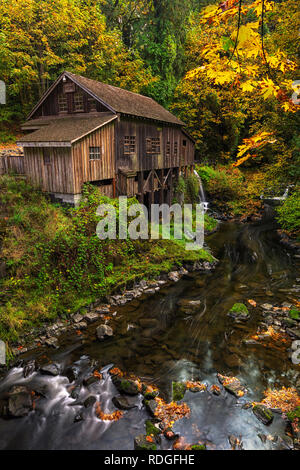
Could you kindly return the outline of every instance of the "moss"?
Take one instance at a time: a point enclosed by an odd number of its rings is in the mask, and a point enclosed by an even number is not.
[[[186,251],[184,240],[112,240],[100,241],[96,235],[97,218],[95,209],[102,203],[109,203],[117,207],[117,201],[106,198],[97,193],[95,188],[88,187],[84,191],[84,201],[78,209],[67,209],[49,202],[39,189],[33,187],[24,180],[5,175],[0,177],[0,210],[6,222],[0,229],[0,257],[5,261],[7,274],[0,282],[0,338],[12,346],[27,331],[59,318],[66,319],[81,308],[101,299],[142,279],[155,279],[161,274],[178,268],[185,264],[192,264],[197,261],[214,261],[213,257],[203,249],[196,251]]]
[[[186,390],[186,384],[181,382],[172,382],[172,400],[176,402],[182,400],[185,394]]]
[[[200,445],[196,444],[198,445],[193,445],[191,446],[191,450],[201,451],[202,450],[206,450],[206,445],[204,444],[205,445]]]
[[[291,412],[287,413],[287,415],[288,419],[292,422],[296,419],[300,419],[300,406],[299,406],[296,408]]]
[[[263,405],[258,404],[253,407],[253,412],[257,418],[261,421],[266,425],[271,423],[273,420],[274,416],[271,410],[270,410]]]
[[[294,320],[300,320],[300,312],[299,310],[294,308],[295,309],[291,309],[289,313],[290,318]]]
[[[153,442],[148,442],[147,440],[147,436],[143,435],[140,435],[136,437],[134,443],[135,450],[143,450],[148,451],[153,450],[157,450],[157,447],[155,443]]]
[[[244,314],[249,314],[249,312],[247,308],[244,304],[240,303],[235,303],[231,309],[230,309],[229,313],[234,313],[239,314],[237,313]]]
[[[153,421],[149,420],[147,420],[145,424],[146,428],[146,434],[149,436],[156,436],[160,435],[162,431],[158,428],[155,425]]]

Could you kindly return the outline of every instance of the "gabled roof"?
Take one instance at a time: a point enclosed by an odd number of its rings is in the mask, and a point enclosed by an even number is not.
[[[52,89],[58,84],[61,79],[65,76],[74,82],[92,96],[103,104],[113,112],[169,123],[177,125],[184,126],[183,122],[151,98],[120,88],[97,81],[86,78],[66,71],[62,73],[58,79],[41,99],[29,116],[29,119],[38,107],[39,107]]]
[[[30,146],[30,144],[52,144],[56,143],[60,146],[70,146],[75,142],[83,137],[118,118],[116,115],[111,113],[101,113],[103,114],[93,117],[81,117],[79,118],[67,117],[63,119],[50,119],[38,130],[19,139],[18,144],[22,146]],[[34,120],[29,122],[34,122]]]

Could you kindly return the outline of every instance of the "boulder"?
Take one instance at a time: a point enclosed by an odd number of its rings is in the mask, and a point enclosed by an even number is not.
[[[36,364],[35,360],[31,360],[24,366],[23,373],[23,377],[26,378],[34,373],[36,369]]]
[[[143,402],[147,410],[151,415],[155,417],[155,412],[158,405],[155,399],[148,400],[144,399]]]
[[[103,324],[98,327],[96,331],[96,335],[97,337],[100,341],[113,336],[113,329],[107,325]]]
[[[87,387],[94,384],[95,383],[99,382],[99,377],[97,377],[93,375],[87,378],[83,379],[83,385]]]
[[[8,405],[7,407],[9,416],[16,418],[27,416],[29,412],[33,410],[33,401],[31,392],[24,386],[14,386],[9,390]]]
[[[60,368],[57,364],[53,363],[42,366],[40,369],[40,371],[43,375],[58,376],[60,373]]]
[[[239,398],[245,394],[245,389],[239,380],[235,377],[231,377],[223,376],[220,374],[217,375],[219,381],[228,392],[234,395],[238,398]]]
[[[95,322],[99,319],[99,315],[95,312],[91,312],[87,313],[84,317],[84,320],[88,323],[90,324]]]
[[[250,317],[249,311],[245,305],[241,303],[236,303],[236,305],[235,303],[229,312],[228,311],[228,316],[232,317],[234,320],[239,321],[247,321]]]
[[[77,313],[73,315],[72,318],[75,324],[76,323],[80,323],[83,319],[84,318],[83,315],[79,314],[81,313]]]
[[[258,404],[253,407],[253,412],[256,417],[264,424],[267,425],[272,423],[274,416],[271,410],[270,410],[266,407],[263,405]]]
[[[168,275],[168,279],[173,282],[178,282],[180,280],[180,276],[181,277],[179,272],[177,271],[172,271],[174,272],[169,272]]]
[[[289,335],[293,338],[300,339],[300,329],[295,328],[291,329],[292,328],[287,328],[287,330],[286,330]]]
[[[72,366],[70,366],[64,371],[63,375],[67,377],[70,383],[74,382],[78,377],[78,372],[76,368]]]
[[[186,384],[182,382],[172,382],[172,400],[176,402],[182,400],[185,394],[186,390]]]
[[[112,398],[112,401],[116,408],[123,410],[129,410],[138,406],[136,401],[134,398],[125,396],[126,395],[119,395]]]
[[[115,386],[120,393],[133,396],[139,394],[140,392],[139,387],[138,387],[137,383],[132,380],[128,379],[126,379],[116,376],[112,376],[112,381]]]
[[[136,437],[134,441],[134,446],[135,450],[142,450],[146,451],[157,450],[157,446],[155,442],[154,441],[152,442],[148,440],[146,435],[140,435]]]
[[[50,337],[52,338],[47,338],[45,341],[45,345],[49,347],[52,347],[56,349],[58,348],[58,339],[54,337]]]
[[[85,408],[89,408],[93,406],[96,402],[97,401],[96,397],[91,395],[87,398],[86,399],[83,403],[83,404]]]

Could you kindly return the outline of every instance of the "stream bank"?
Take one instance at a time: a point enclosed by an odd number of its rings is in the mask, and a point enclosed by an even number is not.
[[[292,434],[286,414],[273,409],[271,422],[265,425],[260,417],[264,410],[254,413],[252,404],[262,402],[266,389],[277,390],[296,388],[300,378],[300,367],[289,359],[290,342],[281,342],[282,326],[266,322],[283,321],[297,301],[299,290],[299,260],[294,253],[280,244],[273,220],[267,217],[261,222],[250,224],[223,223],[218,232],[208,237],[207,242],[213,254],[220,261],[214,270],[190,273],[182,277],[178,282],[164,285],[155,293],[145,294],[123,305],[114,306],[115,315],[110,321],[115,333],[103,341],[97,340],[95,334],[96,323],[91,324],[79,334],[67,335],[58,349],[40,347],[19,356],[20,362],[0,383],[0,396],[10,393],[13,386],[22,386],[35,393],[34,408],[18,420],[0,418],[0,448],[69,449],[134,449],[137,436],[145,436],[151,427],[147,421],[156,427],[159,416],[153,415],[153,402],[145,404],[147,388],[138,388],[137,394],[131,395],[112,378],[111,368],[125,373],[124,378],[159,391],[160,411],[174,413],[178,410],[166,407],[171,401],[175,383],[185,384],[183,399],[178,400],[180,419],[175,420],[172,431],[179,441],[160,433],[158,442],[147,443],[161,449],[183,448],[187,445],[204,446],[208,449],[284,449],[298,447],[298,437]],[[246,304],[251,318],[244,322],[237,322],[227,314],[235,303]],[[237,396],[229,392],[226,384],[232,385],[235,377],[244,393]],[[270,335],[260,338],[270,325],[280,336]],[[54,376],[41,370],[49,366]],[[35,364],[28,373],[28,363],[33,360]],[[228,378],[221,384],[217,374]],[[116,413],[122,411],[122,418]],[[120,405],[128,409],[120,410]]]

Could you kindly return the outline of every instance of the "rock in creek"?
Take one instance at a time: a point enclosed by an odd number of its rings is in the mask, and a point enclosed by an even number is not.
[[[134,446],[135,450],[146,450],[144,451],[156,450],[157,448],[155,442],[149,442],[146,435],[140,435],[136,437],[134,441]]]
[[[133,395],[138,395],[140,391],[139,390],[138,386],[134,381],[127,379],[121,378],[117,376],[112,376],[112,381],[115,386],[120,393],[135,396]]]
[[[274,416],[271,410],[270,410],[266,407],[263,405],[258,405],[260,404],[253,406],[253,412],[256,417],[264,424],[267,425],[272,423]]]
[[[155,412],[158,405],[156,401],[156,400],[153,399],[149,400],[145,400],[144,398],[143,402],[147,410],[151,415],[155,417]]]
[[[112,398],[112,401],[116,408],[123,410],[129,410],[138,406],[138,404],[136,398],[132,397],[128,397],[124,395],[119,395]]]
[[[170,281],[174,282],[178,282],[180,280],[180,276],[181,277],[179,272],[178,271],[174,271],[169,273],[168,272],[168,277]]]
[[[42,366],[40,369],[40,371],[43,375],[58,376],[60,373],[60,368],[57,364],[53,363]]]
[[[107,325],[103,324],[104,325],[101,325],[97,328],[96,333],[97,338],[101,341],[109,337],[113,336],[113,329]]]
[[[96,397],[91,395],[87,398],[86,399],[83,403],[83,404],[85,408],[89,408],[93,406],[96,402]]]
[[[229,377],[218,374],[217,376],[219,381],[228,392],[234,395],[238,398],[239,398],[245,394],[245,389],[239,380],[235,377]]]
[[[33,410],[33,401],[31,392],[27,388],[23,386],[14,386],[9,390],[8,404],[7,408],[9,416],[16,418],[27,416],[29,412]]]
[[[99,319],[99,315],[95,312],[91,312],[87,313],[84,317],[84,320],[88,323],[90,324],[95,322]]]
[[[23,372],[23,377],[26,378],[35,372],[36,369],[36,365],[35,360],[31,360],[33,361],[29,361],[24,367]]]

